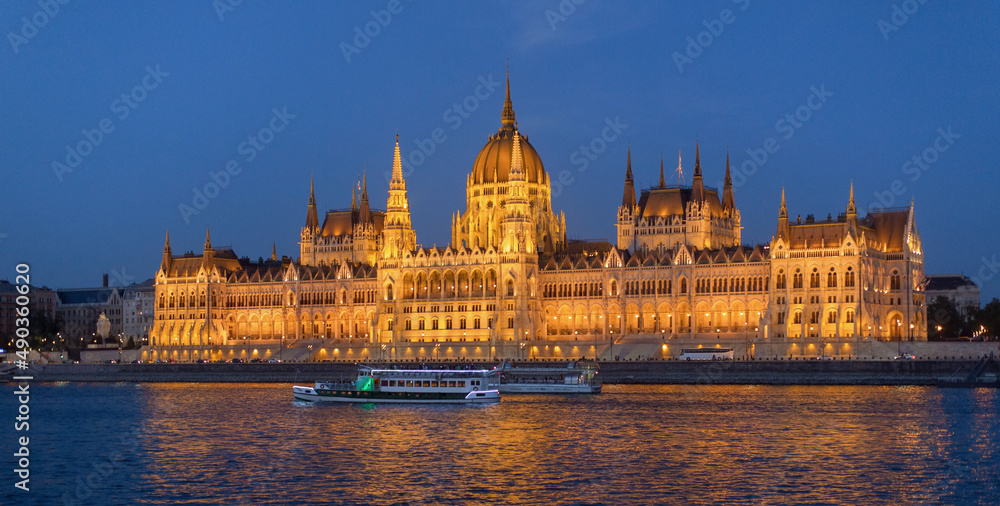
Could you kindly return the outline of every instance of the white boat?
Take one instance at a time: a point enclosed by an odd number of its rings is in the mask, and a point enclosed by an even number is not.
[[[354,383],[317,382],[312,386],[293,386],[294,399],[319,402],[379,403],[431,403],[435,404],[490,403],[500,402],[499,379],[496,371],[482,370],[378,369],[362,366]]]
[[[506,362],[499,367],[500,377],[499,392],[504,393],[535,393],[576,394],[580,393],[593,394],[600,393],[602,386],[598,371],[598,366],[596,362],[586,361],[574,361],[569,363],[564,367],[522,367]]]

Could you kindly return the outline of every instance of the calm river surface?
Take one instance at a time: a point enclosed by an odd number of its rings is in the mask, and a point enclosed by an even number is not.
[[[992,504],[1000,502],[1000,391],[911,387],[611,386],[598,396],[506,396],[500,405],[431,407],[309,404],[292,400],[289,384],[93,384],[32,384],[30,404],[30,493],[15,490],[13,473],[7,471],[0,503],[7,504],[477,504],[662,504],[757,503],[867,504],[871,503]],[[13,385],[5,385],[3,447],[8,467],[15,448]]]

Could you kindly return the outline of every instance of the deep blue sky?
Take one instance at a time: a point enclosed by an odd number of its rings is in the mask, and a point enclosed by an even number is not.
[[[1000,152],[1000,3],[927,1],[885,36],[878,21],[893,24],[893,2],[628,2],[586,1],[562,20],[553,18],[561,2],[408,2],[348,63],[342,48],[390,2],[243,2],[220,18],[212,2],[70,2],[48,20],[36,1],[7,1],[0,6],[0,156],[4,182],[0,189],[0,278],[13,278],[15,263],[30,262],[34,282],[57,287],[97,286],[106,271],[113,283],[150,278],[158,266],[165,231],[169,229],[175,254],[201,248],[208,225],[215,245],[231,245],[240,256],[267,256],[276,241],[279,255],[296,256],[312,174],[321,210],[350,205],[350,186],[366,167],[373,206],[384,209],[394,136],[398,129],[405,157],[438,127],[448,136],[407,179],[417,241],[428,246],[449,242],[451,213],[464,208],[465,179],[481,146],[499,126],[503,92],[495,89],[459,124],[446,111],[474,94],[482,79],[502,82],[508,57],[516,117],[555,180],[564,169],[574,178],[552,204],[566,213],[570,238],[614,238],[615,211],[620,202],[627,146],[630,142],[637,185],[655,185],[661,152],[670,173],[681,148],[689,176],[698,137],[707,184],[721,182],[728,147],[735,168],[773,137],[780,148],[735,192],[747,243],[768,242],[775,228],[781,188],[785,186],[791,215],[842,213],[852,179],[860,208],[879,201],[874,195],[896,189],[891,206],[914,200],[929,273],[983,273],[983,300],[1000,295],[1000,274],[990,270],[1000,245],[995,223]],[[242,171],[187,224],[179,210],[231,160],[238,160]],[[114,130],[60,182],[52,166],[105,119]],[[581,172],[571,157],[616,118],[628,128]],[[251,162],[238,146],[270,123],[275,107],[296,115]],[[673,53],[680,53],[726,9],[733,11],[717,37],[679,71]],[[807,103],[813,87],[832,93],[789,138],[777,122]],[[145,80],[153,88],[124,119],[116,100]],[[934,162],[916,180],[905,162],[929,149]],[[932,151],[939,128],[957,134],[946,151]],[[34,32],[21,18],[48,21]],[[144,78],[157,65],[168,77]]]

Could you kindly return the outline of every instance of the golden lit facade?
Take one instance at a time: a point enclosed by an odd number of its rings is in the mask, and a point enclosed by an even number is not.
[[[352,207],[327,212],[321,224],[312,185],[300,242],[300,258],[240,259],[230,249],[215,251],[207,238],[201,255],[172,256],[168,238],[156,284],[156,318],[151,344],[195,346],[263,340],[351,340],[384,350],[401,346],[468,346],[492,355],[512,356],[526,341],[610,341],[626,334],[670,338],[762,338],[805,339],[811,337],[926,339],[922,251],[911,208],[874,212],[858,219],[851,194],[848,212],[834,220],[789,223],[783,194],[777,233],[769,244],[742,245],[740,214],[735,204],[727,157],[723,192],[704,186],[698,146],[692,186],[664,185],[662,161],[659,185],[636,194],[629,151],[622,204],[617,211],[617,243],[567,241],[565,217],[552,211],[550,181],[539,156],[516,125],[508,84],[500,128],[480,152],[467,179],[466,210],[452,216],[452,243],[443,247],[420,246],[412,226],[397,136],[385,212],[371,209],[365,179],[352,189]]]

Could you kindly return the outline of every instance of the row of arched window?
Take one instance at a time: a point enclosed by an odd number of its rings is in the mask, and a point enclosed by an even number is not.
[[[826,275],[826,288],[837,288],[840,280],[835,267],[830,267],[829,271]],[[792,273],[792,289],[800,289],[804,288],[804,274],[800,268],[796,268],[794,273]],[[809,288],[821,288],[822,277],[818,268],[814,267],[810,275]],[[855,287],[855,273],[852,267],[848,267],[843,276],[843,286],[849,288]],[[787,276],[782,268],[776,273],[776,289],[787,289]]]

